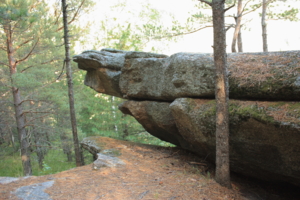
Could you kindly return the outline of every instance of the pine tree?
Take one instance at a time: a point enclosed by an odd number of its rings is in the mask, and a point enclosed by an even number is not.
[[[30,148],[28,129],[30,125],[27,120],[27,116],[30,111],[25,111],[26,103],[31,102],[28,98],[28,94],[23,93],[23,95],[27,97],[22,97],[21,93],[24,92],[23,88],[26,83],[29,83],[28,79],[34,77],[26,72],[39,62],[31,61],[45,48],[45,44],[55,37],[53,34],[52,37],[46,37],[42,34],[50,27],[44,27],[49,25],[49,21],[47,15],[46,5],[44,1],[22,0],[8,0],[0,4],[0,24],[2,25],[3,33],[2,40],[5,45],[2,49],[6,52],[7,59],[0,63],[9,68],[9,72],[7,76],[10,80],[10,84],[7,84],[11,91],[13,98],[13,103],[15,114],[16,125],[19,138],[24,175],[28,176],[32,174],[29,148]]]
[[[67,72],[68,91],[69,97],[70,114],[71,118],[72,131],[74,144],[76,163],[77,166],[82,166],[83,162],[82,158],[83,158],[81,150],[79,146],[79,143],[77,129],[77,124],[75,112],[74,96],[73,83],[71,66],[70,60],[71,62],[70,55],[69,39],[68,18],[68,14],[66,0],[62,0],[63,19],[64,31],[64,36],[65,56],[65,61]]]
[[[215,76],[215,95],[217,107],[216,114],[216,181],[221,185],[226,187],[231,188],[230,177],[229,150],[229,110],[228,97],[229,99],[228,90],[229,90],[227,72],[227,65],[226,42],[225,20],[224,13],[228,10],[224,8],[225,0],[212,0],[212,2],[204,0],[199,0],[211,6],[213,14],[214,42],[214,63],[216,69]]]

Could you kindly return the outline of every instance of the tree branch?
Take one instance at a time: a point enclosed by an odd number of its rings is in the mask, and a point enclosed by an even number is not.
[[[184,35],[191,34],[206,28],[213,27],[212,25],[208,25],[203,27],[202,27],[189,32],[174,34],[169,35],[160,37],[155,37],[152,39],[157,39],[155,40],[160,39],[171,37],[174,37]]]
[[[233,4],[234,5],[232,5],[229,7],[225,9],[224,8],[224,13],[235,6],[236,2],[236,0],[235,0]]]
[[[28,69],[29,69],[36,66],[37,65],[32,65],[25,68],[26,69],[21,70],[21,74],[22,73]],[[41,63],[40,62],[41,65],[50,63],[54,61],[56,61],[56,59],[52,59],[52,60]]]
[[[21,59],[16,61],[16,63],[19,63],[25,60],[30,56],[37,45],[39,41],[39,37],[38,39],[28,54]]]
[[[246,2],[241,12],[241,16],[243,12],[244,12],[247,5],[251,0],[250,0]],[[239,16],[238,15],[238,17],[239,17]]]
[[[40,100],[27,99],[22,101],[18,104],[20,105],[25,102],[29,101],[36,102],[43,102],[47,103],[51,105],[53,103],[50,103],[46,101]]]
[[[0,61],[0,64],[3,65],[10,67],[9,66],[9,65]]]
[[[199,0],[199,1],[207,4],[211,6],[212,6],[212,3],[207,1],[208,0]]]
[[[261,7],[263,5],[261,4],[254,9],[249,11],[244,14],[241,15],[243,16],[250,13],[255,11]],[[243,9],[242,14],[244,11]]]
[[[4,51],[7,51],[7,48],[3,46],[1,46],[0,49]]]
[[[81,8],[84,4],[86,0],[82,0],[81,4],[80,5],[77,9],[71,20],[68,22],[68,25],[75,21],[77,16],[78,16],[79,12]],[[64,27],[63,26],[58,29],[55,31],[59,31],[63,29]]]
[[[45,115],[44,115],[34,118],[33,118],[30,120],[26,121],[26,124],[30,122],[32,122],[36,120],[36,119],[43,118],[49,116],[49,114]],[[28,126],[30,125],[25,125],[25,127]],[[51,113],[51,114],[55,114],[53,113],[55,112]]]
[[[236,25],[232,24],[228,26],[225,30],[226,33],[230,28],[231,28],[235,26]]]
[[[25,111],[20,115],[23,115],[29,113],[36,113],[34,114],[40,113],[44,113],[53,114],[56,112],[52,112],[46,111],[45,112],[39,111],[41,112],[33,111]]]
[[[35,39],[33,38],[31,39],[30,39],[21,43],[21,44],[15,47],[15,51],[22,47],[24,45],[28,43],[33,40]]]
[[[1,95],[3,97],[7,95],[7,94],[11,92],[10,90],[5,92]],[[5,86],[11,89],[12,87],[4,84],[4,86]]]
[[[67,60],[64,60],[62,69],[60,75],[55,79],[58,80],[59,80],[63,73],[65,67],[66,61]]]

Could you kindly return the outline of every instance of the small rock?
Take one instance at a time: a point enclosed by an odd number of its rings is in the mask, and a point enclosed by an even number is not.
[[[98,153],[97,156],[98,156],[97,160],[94,161],[93,165],[93,169],[95,170],[105,167],[119,167],[125,165],[125,163],[120,159],[116,157],[109,156],[101,153]]]

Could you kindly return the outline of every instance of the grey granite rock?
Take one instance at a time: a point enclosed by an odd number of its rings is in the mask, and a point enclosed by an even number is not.
[[[19,188],[13,193],[21,200],[52,200],[48,194],[44,192],[44,190],[50,187],[54,184],[54,181],[49,181],[47,182],[41,183],[25,186]]]
[[[97,160],[94,161],[93,165],[93,169],[96,170],[105,167],[120,167],[125,165],[125,164],[122,160],[118,158],[113,156],[109,156],[101,153],[96,154],[98,155]]]

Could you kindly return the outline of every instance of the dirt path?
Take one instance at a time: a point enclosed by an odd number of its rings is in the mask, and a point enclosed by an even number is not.
[[[245,186],[237,182],[233,182],[233,191],[220,186],[210,177],[214,176],[209,171],[210,169],[209,164],[200,159],[195,155],[188,153],[181,149],[160,147],[144,145],[140,145],[128,142],[115,140],[108,138],[102,138],[106,149],[114,148],[120,150],[122,155],[118,157],[123,160],[127,165],[117,168],[104,168],[97,170],[93,170],[93,164],[76,168],[56,174],[38,177],[30,177],[26,179],[6,184],[0,184],[0,199],[18,199],[13,192],[22,186],[51,181],[54,181],[53,185],[44,191],[54,200],[94,200],[98,199],[109,200],[198,200],[241,200],[263,199],[257,193],[248,191],[246,196],[240,196],[241,192],[245,190]]]

